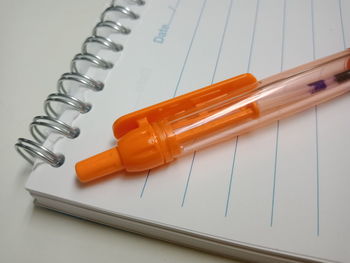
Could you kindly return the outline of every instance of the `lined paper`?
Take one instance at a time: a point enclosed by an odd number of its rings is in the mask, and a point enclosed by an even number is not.
[[[140,23],[133,29],[122,54],[109,74],[103,92],[87,94],[87,99],[93,103],[93,110],[88,114],[77,119],[73,124],[83,131],[76,140],[61,139],[55,146],[55,151],[66,153],[66,163],[57,169],[42,165],[36,168],[29,179],[27,188],[33,191],[108,211],[191,231],[234,242],[309,258],[345,262],[350,260],[348,245],[350,241],[350,212],[348,202],[350,195],[350,163],[347,158],[350,154],[350,123],[348,116],[350,105],[350,96],[347,95],[243,136],[184,157],[168,165],[135,175],[119,174],[89,185],[81,186],[75,180],[74,163],[113,146],[111,126],[116,118],[126,113],[194,90],[245,72],[251,72],[259,79],[342,50],[350,46],[350,19],[347,15],[350,11],[350,1],[320,0],[233,0],[155,1],[149,3]],[[159,37],[158,28],[167,28],[166,33]]]

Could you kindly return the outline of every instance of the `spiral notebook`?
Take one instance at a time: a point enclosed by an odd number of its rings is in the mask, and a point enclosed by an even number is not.
[[[144,173],[130,174],[120,173],[90,184],[82,185],[77,182],[74,169],[75,162],[110,148],[115,144],[111,127],[115,119],[127,113],[246,72],[251,72],[259,79],[342,50],[350,45],[350,2],[329,0],[300,1],[290,0],[225,0],[221,1],[207,0],[157,0],[139,1],[125,0],[107,5],[90,37],[84,42],[81,53],[74,57],[70,71],[62,75],[58,82],[58,92],[49,96],[44,105],[49,117],[40,116],[30,125],[36,140],[20,139],[16,147],[29,158],[38,155],[26,187],[35,199],[36,204],[86,219],[156,238],[244,260],[267,262],[321,261],[350,262],[350,210],[348,202],[350,198],[350,165],[348,159],[350,155],[350,122],[346,113],[350,107],[350,95],[345,96],[246,135],[185,157],[165,166]]]

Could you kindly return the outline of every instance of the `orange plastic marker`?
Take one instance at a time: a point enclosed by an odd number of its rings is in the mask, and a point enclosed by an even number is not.
[[[306,109],[350,91],[350,49],[281,73],[258,82],[252,74],[244,74],[152,106],[126,115],[116,120],[113,126],[114,135],[118,140],[118,146],[82,161],[76,163],[76,172],[80,182],[87,182],[123,170],[131,172],[144,171],[168,163],[181,156],[203,148],[218,142],[232,138],[259,127]]]

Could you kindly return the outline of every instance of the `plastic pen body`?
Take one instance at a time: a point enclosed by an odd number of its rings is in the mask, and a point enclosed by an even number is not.
[[[257,82],[251,74],[245,74],[147,108],[124,116],[117,120],[113,126],[115,135],[118,140],[118,146],[101,154],[78,163],[76,167],[78,178],[83,182],[92,180],[118,170],[137,171],[147,170],[171,161],[181,156],[209,146],[215,143],[226,140],[250,131],[334,98],[350,91],[350,49],[281,73]]]

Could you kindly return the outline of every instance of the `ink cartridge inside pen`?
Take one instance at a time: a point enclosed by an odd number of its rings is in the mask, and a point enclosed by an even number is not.
[[[244,74],[138,111],[126,115],[116,120],[113,126],[114,134],[118,141],[118,145],[112,149],[77,163],[76,168],[77,175],[80,181],[87,182],[114,172],[125,170],[130,172],[147,170],[169,162],[181,156],[209,146],[215,143],[229,139],[311,107],[345,93],[350,90],[350,49],[278,74],[260,81],[250,74]]]

